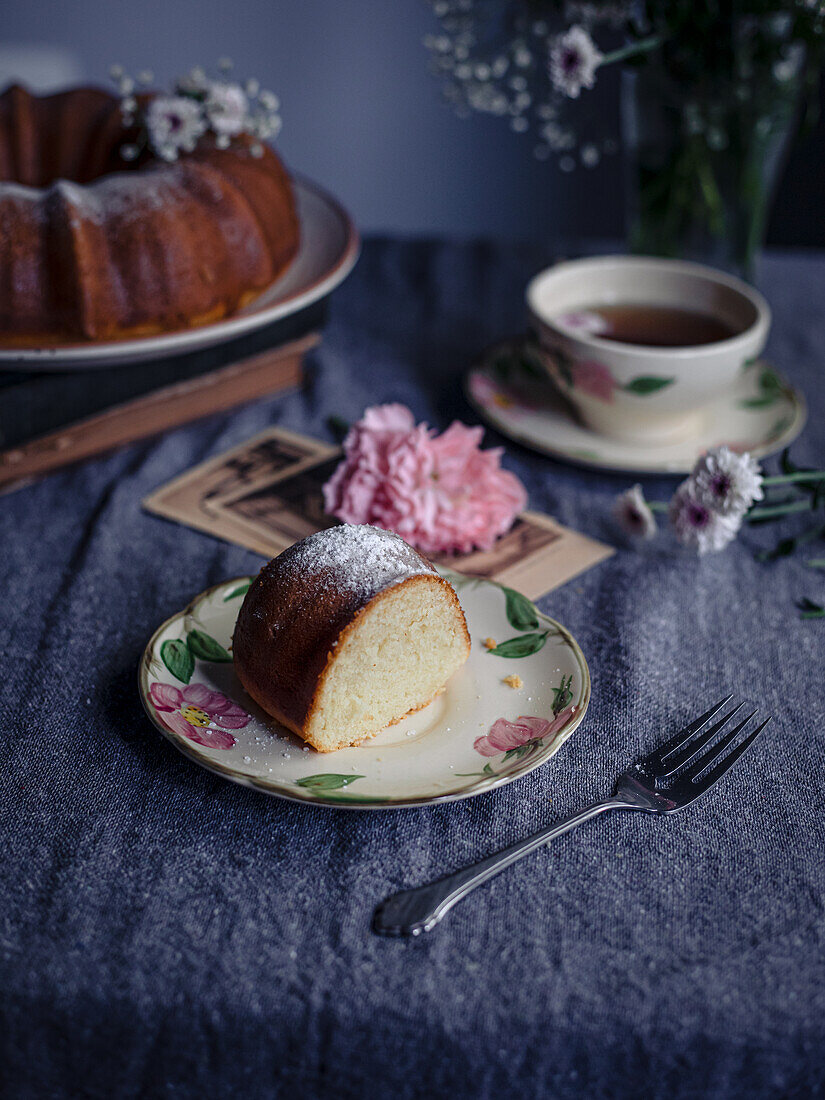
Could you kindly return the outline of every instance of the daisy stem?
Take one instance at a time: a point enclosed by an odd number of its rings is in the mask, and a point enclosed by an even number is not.
[[[825,480],[825,471],[803,471],[795,473],[775,476],[763,478],[762,486],[771,486],[801,482],[805,482]]]
[[[669,506],[667,502],[653,501],[646,501],[648,507],[652,512],[667,513]]]
[[[627,45],[605,54],[599,63],[599,67],[624,61],[630,58],[642,55],[658,48],[664,40],[661,35],[654,35]]]
[[[747,514],[747,518],[749,522],[756,522],[767,519],[789,514],[810,511],[812,507],[812,502],[808,500],[801,500],[788,503],[772,506],[752,508]]]

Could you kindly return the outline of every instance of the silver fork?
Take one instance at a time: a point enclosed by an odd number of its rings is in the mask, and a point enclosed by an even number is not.
[[[510,865],[547,842],[608,809],[638,810],[655,814],[670,814],[686,808],[708,792],[750,747],[771,719],[767,718],[731,750],[727,751],[757,712],[753,712],[713,743],[727,724],[743,707],[743,702],[707,729],[703,729],[733,698],[729,695],[659,748],[635,764],[619,778],[614,796],[600,801],[472,866],[424,886],[394,894],[381,903],[374,912],[373,931],[390,936],[417,935],[431,930],[449,910],[471,892]]]

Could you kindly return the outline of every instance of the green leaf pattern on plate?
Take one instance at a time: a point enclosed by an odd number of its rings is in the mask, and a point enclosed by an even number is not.
[[[160,646],[160,656],[163,663],[173,676],[185,684],[189,684],[195,667],[195,660],[185,641],[181,640],[167,640]]]
[[[318,773],[296,780],[296,784],[301,787],[318,792],[338,789],[346,787],[356,780],[364,778],[363,775],[352,774],[348,775],[336,773]]]
[[[502,586],[506,599],[506,612],[508,621],[513,628],[519,630],[535,630],[539,625],[538,613],[533,603],[522,594],[506,586]]]
[[[537,652],[543,647],[550,631],[523,634],[507,640],[499,644],[488,652],[492,655],[507,658],[515,659],[529,656]]]
[[[250,580],[243,583],[230,592],[223,598],[223,602],[227,602],[232,599],[245,595],[251,586],[252,581]]]
[[[559,687],[552,688],[554,697],[553,708],[553,714],[558,715],[567,705],[572,699],[572,674],[566,678],[562,677]]]
[[[505,596],[505,608],[508,621],[515,629],[530,631],[503,641],[488,651],[491,655],[511,659],[517,659],[529,656],[541,650],[552,630],[536,630],[540,625],[539,613],[536,607],[526,596],[504,585],[499,585]]]
[[[187,645],[193,657],[209,662],[232,662],[232,655],[208,633],[198,629],[194,629],[189,632],[186,641]]]
[[[231,654],[209,634],[199,629],[193,629],[182,639],[166,640],[160,647],[160,659],[173,676],[184,684],[189,684],[195,669],[195,659],[211,663],[229,663],[233,660]]]

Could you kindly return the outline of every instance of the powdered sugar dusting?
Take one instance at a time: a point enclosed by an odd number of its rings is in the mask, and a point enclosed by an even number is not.
[[[55,186],[61,189],[80,217],[104,225],[111,219],[116,218],[122,223],[142,220],[148,213],[168,209],[170,205],[186,199],[183,175],[176,166],[165,166],[159,170],[152,169],[139,172],[122,172],[103,177],[82,187],[67,181],[59,181]]]
[[[277,559],[274,567],[281,575],[312,577],[314,595],[322,595],[326,589],[342,590],[360,600],[367,601],[384,588],[416,575],[435,574],[434,568],[396,534],[370,526],[344,524],[311,535],[287,550]]]

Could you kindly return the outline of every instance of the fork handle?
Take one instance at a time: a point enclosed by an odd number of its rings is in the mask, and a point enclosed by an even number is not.
[[[595,803],[557,823],[504,849],[480,862],[427,885],[397,893],[384,900],[375,910],[372,929],[379,934],[394,936],[416,935],[432,930],[450,909],[475,889],[515,862],[549,841],[607,810],[632,807],[620,798],[615,797]]]

